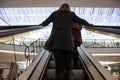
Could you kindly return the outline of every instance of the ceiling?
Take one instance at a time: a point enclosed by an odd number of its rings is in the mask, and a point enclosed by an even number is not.
[[[49,16],[53,11],[57,10],[62,3],[65,2],[69,3],[71,7],[71,11],[73,11],[80,17],[87,20],[88,22],[93,24],[95,25],[116,26],[120,26],[120,1],[118,0],[75,0],[77,1],[71,0],[57,0],[59,1],[53,0],[20,0],[2,0],[0,3],[0,26],[7,25],[34,25],[39,24]]]
[[[1,0],[0,5],[0,7],[4,8],[7,7],[5,8],[12,7],[12,8],[15,7],[13,8],[20,7],[58,7],[63,3],[67,3],[71,5],[69,6],[76,7],[97,7],[112,8],[119,8],[120,6],[120,0]]]

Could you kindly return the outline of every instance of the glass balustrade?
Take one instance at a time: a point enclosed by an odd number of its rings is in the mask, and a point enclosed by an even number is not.
[[[120,39],[84,39],[83,41],[83,45],[88,48],[120,48]]]

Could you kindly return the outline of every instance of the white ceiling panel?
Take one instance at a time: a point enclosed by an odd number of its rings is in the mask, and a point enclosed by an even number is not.
[[[1,18],[0,23],[1,23],[0,26],[5,25],[32,25],[36,24],[35,25],[40,23],[44,20],[54,11],[58,9],[58,7],[36,7],[32,8],[0,8],[0,20]],[[120,26],[120,8],[100,8],[84,7],[71,7],[72,12],[73,11],[80,17],[87,20],[89,22],[95,25],[116,26]]]

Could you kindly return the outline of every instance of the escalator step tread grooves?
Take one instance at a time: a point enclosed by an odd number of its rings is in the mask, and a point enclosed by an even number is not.
[[[55,80],[55,69],[48,69],[46,75],[46,80]],[[75,76],[75,80],[84,80],[83,70],[73,70],[73,72]]]

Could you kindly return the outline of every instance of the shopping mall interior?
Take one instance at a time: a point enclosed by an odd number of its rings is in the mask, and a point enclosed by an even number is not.
[[[52,23],[47,26],[43,28],[38,25],[43,21],[54,11],[59,9],[59,7],[62,3],[66,3],[70,4],[71,10],[71,11],[75,12],[78,16],[86,20],[90,23],[94,24],[94,26],[92,27],[87,27],[83,25],[82,26],[81,34],[82,36],[82,45],[78,48],[79,56],[82,67],[81,69],[74,69],[73,73],[75,74],[75,80],[120,80],[120,4],[119,6],[120,2],[119,0],[75,0],[77,1],[71,0],[18,0],[2,0],[0,3],[0,80],[55,80],[55,64],[54,57],[51,52],[47,51],[48,50],[43,49],[43,47],[51,32],[52,28]]]

